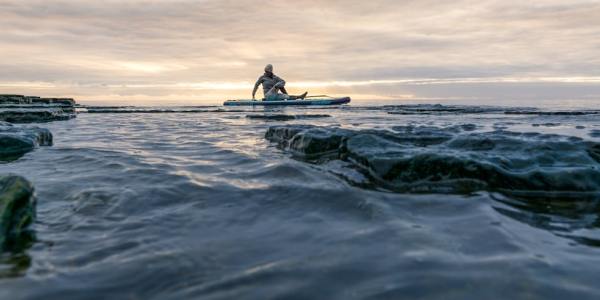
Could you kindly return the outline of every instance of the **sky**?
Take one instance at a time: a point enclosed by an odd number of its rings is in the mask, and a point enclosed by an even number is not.
[[[471,0],[442,1],[424,0],[277,0],[265,1],[243,0],[95,0],[0,0],[0,93],[72,97],[83,103],[171,104],[175,103],[190,104],[219,102],[226,99],[250,97],[253,85],[267,63],[274,64],[275,73],[287,80],[288,91],[295,93],[349,95],[357,99],[436,101],[447,99],[499,102],[506,100],[585,99],[600,102],[600,1],[590,0],[555,1]]]

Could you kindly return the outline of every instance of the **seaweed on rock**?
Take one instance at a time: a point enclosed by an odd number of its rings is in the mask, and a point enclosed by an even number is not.
[[[18,251],[25,248],[30,244],[34,237],[30,227],[35,217],[35,201],[32,184],[22,177],[11,175],[0,176],[0,250]]]

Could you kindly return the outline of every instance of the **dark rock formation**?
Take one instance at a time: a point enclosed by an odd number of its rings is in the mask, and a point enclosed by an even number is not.
[[[0,94],[0,104],[32,104],[31,99],[25,96],[21,95],[2,94],[1,96]]]
[[[3,121],[13,123],[35,123],[55,121],[66,120],[73,118],[75,115],[71,113],[66,112],[60,108],[49,107],[47,108],[0,108],[0,121]]]
[[[28,245],[33,239],[33,233],[30,228],[35,216],[35,200],[31,183],[19,176],[8,175],[6,176],[0,176],[0,250],[18,250]]]
[[[276,141],[283,147],[294,153],[296,156],[300,156],[311,159],[331,154],[343,154],[345,151],[341,148],[345,145],[345,141],[355,134],[351,131],[337,128],[321,128],[310,125],[304,125],[302,126],[287,126],[271,127],[267,132],[265,137],[271,141]]]
[[[75,100],[68,98],[42,98],[33,96],[11,95],[0,95],[0,121],[4,121],[14,123],[21,123],[44,122],[63,120],[67,120],[75,117]]]
[[[571,116],[592,115],[596,115],[600,114],[600,111],[594,110],[572,111],[537,111],[517,110],[513,110],[511,111],[505,111],[504,114],[513,115],[531,115],[554,116]]]
[[[470,114],[493,113],[500,112],[503,108],[487,106],[475,106],[453,105],[445,105],[437,104],[433,105],[429,104],[419,104],[417,105],[387,105],[382,107],[390,114],[407,115],[417,114],[421,115],[430,114]]]
[[[264,114],[258,115],[254,114],[256,115],[247,115],[246,118],[273,121],[286,121],[300,119],[326,118],[331,117],[330,115],[322,114],[309,114],[297,115],[275,114]]]
[[[364,130],[360,131],[337,128],[306,126],[273,126],[266,132],[266,138],[279,144],[283,148],[302,158],[317,161],[325,159],[342,159],[350,162],[366,173],[379,185],[392,190],[406,192],[469,192],[484,190],[517,193],[524,195],[578,195],[582,193],[592,193],[600,196],[600,181],[599,144],[574,137],[545,134],[509,132],[500,130],[489,132],[475,132],[473,126],[465,125],[442,128],[426,126],[422,127],[407,126],[395,127],[394,131],[380,130]]]
[[[12,95],[4,94],[0,94],[0,104],[60,104],[68,106],[75,106],[75,101],[71,98],[43,98],[36,96]]]
[[[52,135],[49,130],[43,128],[33,127],[25,127],[15,126],[9,123],[0,122],[0,161],[12,160],[17,158],[39,146],[52,146]]]
[[[600,110],[582,110],[560,111],[540,110],[536,108],[518,107],[484,106],[450,105],[445,105],[437,104],[433,105],[429,104],[418,104],[414,105],[388,105],[381,107],[390,114],[395,115],[435,115],[458,114],[496,114],[519,115],[538,115],[561,116],[600,115]],[[356,109],[356,107],[351,107],[351,109]]]

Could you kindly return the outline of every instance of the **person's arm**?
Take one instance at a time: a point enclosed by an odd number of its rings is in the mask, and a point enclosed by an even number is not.
[[[263,76],[261,76],[257,81],[254,86],[254,88],[252,94],[252,99],[255,100],[255,95],[260,85],[261,83],[262,85],[263,80]]]
[[[281,78],[275,75],[273,75],[273,79],[274,78],[276,82],[274,86],[281,89],[285,87],[286,81]]]

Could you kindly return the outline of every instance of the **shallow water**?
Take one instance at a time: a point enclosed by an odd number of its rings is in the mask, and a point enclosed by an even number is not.
[[[109,298],[162,299],[202,298],[213,299],[249,298],[346,299],[481,299],[492,298],[563,299],[567,297],[596,300],[600,295],[597,277],[600,273],[600,191],[589,184],[585,194],[570,193],[567,197],[529,199],[491,190],[462,193],[413,193],[392,191],[370,181],[369,175],[348,167],[348,161],[315,162],[298,159],[264,137],[270,126],[289,124],[311,124],[326,128],[398,130],[398,126],[446,128],[468,124],[469,134],[496,132],[530,132],[571,137],[588,144],[600,142],[600,116],[592,111],[577,110],[585,114],[538,114],[533,112],[557,112],[565,109],[413,106],[353,106],[333,109],[297,108],[218,111],[210,106],[201,112],[81,114],[74,120],[42,124],[54,133],[54,147],[42,147],[13,162],[0,164],[0,173],[17,173],[33,181],[38,197],[37,241],[23,253],[3,254],[0,265],[0,299],[105,299]],[[575,167],[597,172],[597,162],[561,159],[565,171]],[[311,118],[246,118],[261,115],[330,115]]]

